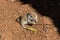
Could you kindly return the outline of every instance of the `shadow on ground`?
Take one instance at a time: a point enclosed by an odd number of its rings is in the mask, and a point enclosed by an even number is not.
[[[54,24],[58,30],[59,35],[60,33],[60,24],[59,26],[60,20],[60,13],[59,15],[60,11],[59,11],[60,9],[59,5],[60,5],[58,1],[56,0],[57,1],[53,0],[55,1],[51,0],[53,1],[49,0],[48,1],[46,0],[19,0],[23,2],[23,4],[31,4],[33,8],[37,10],[41,15],[49,17],[52,19],[53,19]]]

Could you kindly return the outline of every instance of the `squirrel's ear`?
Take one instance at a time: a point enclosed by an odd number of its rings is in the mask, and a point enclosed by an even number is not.
[[[36,23],[38,20],[37,16],[36,15],[35,17]]]
[[[35,16],[35,19],[37,19],[37,16]]]

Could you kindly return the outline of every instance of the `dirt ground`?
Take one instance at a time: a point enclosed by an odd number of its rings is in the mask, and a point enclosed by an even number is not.
[[[0,40],[60,40],[60,37],[57,31],[57,27],[56,29],[53,24],[53,20],[45,16],[43,16],[39,14],[38,13],[39,12],[37,12],[28,4],[24,4],[23,6],[22,2],[12,2],[9,0],[0,0]],[[32,32],[28,30],[25,30],[17,21],[16,23],[16,18],[17,18],[25,13],[27,12],[32,13],[34,12],[37,13],[38,14],[38,20],[39,20],[37,23],[37,25],[30,26],[35,28],[39,31],[35,32]]]

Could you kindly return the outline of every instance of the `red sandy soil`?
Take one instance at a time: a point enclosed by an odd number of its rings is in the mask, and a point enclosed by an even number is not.
[[[39,14],[37,13],[39,12],[34,11],[34,9],[30,6],[32,5],[26,4],[23,5],[22,2],[12,2],[9,0],[0,0],[0,40],[60,40],[60,37],[57,31],[57,28],[54,27],[52,19],[49,18],[45,16],[43,16]],[[34,12],[38,14],[38,20],[40,20],[36,23],[39,25],[36,25],[30,26],[35,28],[39,31],[35,32],[32,32],[28,30],[25,30],[17,21],[16,23],[16,18],[18,18],[18,17],[23,15],[25,13],[27,12],[31,13]]]

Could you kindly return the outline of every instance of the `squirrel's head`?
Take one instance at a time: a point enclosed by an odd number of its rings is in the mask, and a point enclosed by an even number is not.
[[[28,13],[27,16],[28,23],[32,24],[36,24],[36,23],[38,19],[37,20],[37,15],[32,15]]]

